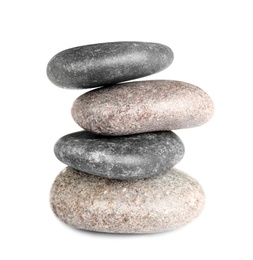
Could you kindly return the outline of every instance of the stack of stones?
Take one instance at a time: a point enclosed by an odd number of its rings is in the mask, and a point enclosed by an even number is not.
[[[212,115],[214,110],[212,101],[204,91],[193,85],[178,81],[164,80],[134,81],[118,84],[120,82],[132,80],[158,72],[168,67],[173,62],[173,53],[169,47],[156,43],[134,42],[111,42],[84,46],[73,48],[60,52],[51,59],[47,68],[47,74],[50,80],[56,85],[64,88],[77,89],[101,87],[86,93],[77,98],[72,107],[72,115],[77,124],[85,130],[66,135],[58,140],[54,149],[57,158],[68,166],[58,175],[52,187],[50,195],[50,201],[52,209],[58,218],[69,225],[81,229],[100,232],[123,233],[150,233],[166,231],[182,226],[198,216],[204,206],[205,198],[204,192],[198,182],[180,170],[173,168],[182,158],[184,154],[184,145],[178,136],[170,130],[199,126],[208,121]]]

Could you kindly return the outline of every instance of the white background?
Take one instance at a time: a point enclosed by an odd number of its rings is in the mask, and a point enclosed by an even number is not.
[[[130,1],[31,1],[2,1],[0,8],[1,39],[0,44],[1,133],[0,232],[1,240],[0,259],[184,259],[253,259],[252,239],[253,229],[253,192],[252,147],[253,75],[252,71],[253,51],[253,14],[252,1],[215,1],[179,1]],[[59,221],[52,212],[49,205],[49,191],[55,177],[65,166],[54,157],[53,147],[58,138],[68,133],[80,130],[71,118],[70,111],[73,102],[84,90],[67,90],[56,87],[46,78],[46,66],[51,57],[64,49],[76,46],[101,42],[130,40],[157,42],[170,46],[175,54],[174,62],[168,69],[144,79],[172,79],[184,81],[197,85],[206,91],[213,99],[216,109],[214,117],[206,125],[196,128],[175,131],[183,139],[186,149],[185,156],[177,167],[189,173],[201,183],[206,193],[207,203],[203,213],[189,225],[172,232],[150,235],[112,235],[78,231],[67,226]]]

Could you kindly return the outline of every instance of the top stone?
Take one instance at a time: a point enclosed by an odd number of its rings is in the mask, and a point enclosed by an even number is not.
[[[138,42],[110,42],[108,43],[102,43],[77,47],[65,50],[55,55],[49,62],[47,68],[47,74],[52,83],[60,87],[74,89],[99,87],[104,85],[113,84],[120,82],[139,78],[153,74],[163,70],[169,66],[173,60],[173,53],[171,49],[164,45],[156,43]]]

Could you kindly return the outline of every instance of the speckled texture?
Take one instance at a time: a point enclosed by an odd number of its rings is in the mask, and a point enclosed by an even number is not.
[[[189,222],[200,214],[205,202],[205,196],[203,190],[196,180],[182,172],[174,168],[164,175],[152,178],[132,181],[126,181],[112,180],[88,174],[82,173],[67,166],[57,177],[52,187],[50,197],[51,207],[57,217],[69,225],[79,229],[102,232],[121,233],[151,233],[167,231],[177,228]]]
[[[82,132],[73,133],[60,138],[55,145],[54,149],[56,157],[61,161],[69,166],[84,172],[112,179],[116,179],[125,180],[147,178],[155,175],[164,173],[178,163],[182,158],[184,154],[184,145],[177,135],[170,131],[166,132],[159,132],[117,137],[105,137],[82,131]]]
[[[47,67],[47,74],[49,79],[56,85],[65,88],[90,88],[108,84],[112,84],[142,77],[158,72],[168,67],[172,63],[174,55],[171,49],[164,45],[156,43],[138,42],[110,42],[77,47],[62,51],[53,57],[50,61]]]
[[[164,80],[140,81],[125,83],[98,89],[88,92],[77,98],[72,107],[72,115],[75,121],[85,130],[105,135],[125,135],[146,132],[172,130],[199,126],[207,122],[212,116],[214,109],[213,103],[209,96],[201,89],[193,85],[184,82]]]

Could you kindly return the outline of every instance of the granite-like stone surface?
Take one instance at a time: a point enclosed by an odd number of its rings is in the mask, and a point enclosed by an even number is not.
[[[184,82],[164,80],[155,80],[151,81],[138,81],[120,84],[93,90],[82,95],[74,102],[72,109],[72,115],[75,121],[85,130],[105,135],[126,135],[147,132],[172,130],[199,126],[207,122],[213,114],[214,110],[213,102],[207,94],[201,89],[193,85]]]
[[[101,86],[109,84],[113,84],[142,77],[156,73],[168,67],[173,62],[173,53],[171,49],[164,45],[156,43],[138,42],[110,42],[108,43],[102,43],[77,47],[65,50],[55,55],[48,64],[47,69],[48,78],[57,86],[65,88],[89,88]]]
[[[51,189],[50,198],[51,208],[58,218],[67,224],[76,228],[86,230],[102,232],[119,233],[151,233],[167,231],[180,227],[189,222],[200,214],[205,202],[205,196],[202,188],[196,180],[182,172],[174,168],[169,171],[164,175],[157,177],[132,181],[126,181],[112,180],[80,172],[70,167],[66,167],[57,177]]]
[[[164,173],[178,163],[182,158],[184,154],[184,145],[178,136],[174,133],[170,131],[166,132],[157,132],[118,137],[102,136],[83,131],[67,135],[59,139],[55,145],[54,150],[57,158],[64,163],[78,170],[88,173],[112,179],[116,179],[125,180],[147,178],[156,175]]]

